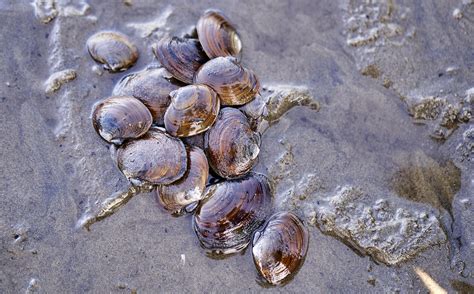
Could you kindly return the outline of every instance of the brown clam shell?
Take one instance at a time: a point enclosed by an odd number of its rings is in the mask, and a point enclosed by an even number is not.
[[[241,40],[234,26],[222,12],[218,10],[207,10],[200,18],[197,24],[197,32],[199,40],[201,43],[204,50],[209,58],[213,58],[223,56],[229,56],[240,57],[242,46]]]
[[[246,116],[240,110],[233,108],[223,108],[220,112],[218,118],[213,126],[205,133],[205,150],[211,167],[221,177],[230,179],[240,177],[249,172],[256,162],[259,153],[260,141],[260,135],[252,130]]]
[[[202,49],[200,43],[195,39],[173,37],[171,38],[162,38],[153,48],[153,52],[161,64],[177,79],[187,84],[192,84],[195,72],[209,59]]]
[[[165,184],[170,184],[178,180],[184,176],[187,168],[187,154],[185,146],[180,140],[169,135],[160,129],[156,128],[152,128],[149,132],[137,140],[129,141],[117,149],[117,163],[119,168],[129,181],[136,185],[140,185],[146,183],[158,185]]]
[[[207,85],[214,89],[221,99],[221,105],[242,105],[247,103],[254,99],[260,90],[260,84],[257,77],[252,71],[241,66],[234,57],[217,57],[204,64],[196,73],[194,79],[194,83]]]
[[[138,58],[138,50],[134,44],[123,34],[116,32],[111,32],[108,31],[104,32],[99,32],[91,36],[87,41],[87,48],[92,58],[96,61],[103,64],[104,69],[114,72],[125,70],[134,65]]]
[[[299,218],[292,213],[288,212],[280,212],[271,216],[264,228],[256,232],[252,244],[252,251],[254,262],[259,273],[267,282],[273,285],[279,285],[289,280],[297,272],[304,262],[305,257],[308,249],[309,239],[309,235],[307,230]]]
[[[166,112],[164,118],[165,127],[168,133],[174,136],[185,137],[196,135],[205,131],[213,125],[219,112],[220,106],[219,100],[215,92],[207,86],[203,85],[190,85],[179,89],[170,93],[171,103]]]
[[[193,218],[193,228],[201,244],[210,254],[217,255],[224,255],[234,253],[245,249],[250,242],[253,232],[263,224],[267,216],[271,213],[272,205],[272,199],[270,187],[266,179],[263,175],[255,174],[251,174],[244,178],[236,180],[230,180],[209,186],[206,191],[204,198],[197,208]]]
[[[203,151],[196,147],[187,147],[188,157],[188,166],[187,170],[182,178],[171,184],[158,186],[156,190],[157,199],[164,209],[168,210],[174,215],[180,215],[184,213],[185,207],[202,199],[205,190],[209,172],[209,166],[205,155]]]
[[[112,96],[97,103],[94,106],[92,114],[92,119],[93,125],[96,131],[102,138],[111,143],[120,144],[126,139],[138,138],[147,132],[152,123],[152,115],[145,105],[136,98],[129,96]]]
[[[132,96],[138,99],[146,105],[150,111],[156,124],[162,125],[163,123],[164,114],[170,102],[169,96],[170,92],[178,89],[182,84],[171,76],[171,75],[165,68],[148,68],[141,71],[124,76],[115,86],[112,93],[119,96],[125,95],[128,96]]]

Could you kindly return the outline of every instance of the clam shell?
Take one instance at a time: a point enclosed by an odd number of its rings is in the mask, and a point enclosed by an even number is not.
[[[196,73],[194,77],[194,83],[207,85],[214,89],[221,99],[221,105],[242,105],[247,103],[254,99],[260,90],[260,84],[257,77],[252,71],[241,66],[234,57],[217,57],[204,64]]]
[[[197,32],[199,40],[201,43],[204,50],[210,59],[222,56],[229,56],[240,57],[242,46],[241,40],[234,26],[222,12],[217,10],[207,10],[200,18],[197,24]]]
[[[157,128],[153,128],[138,140],[129,141],[117,149],[117,163],[119,168],[122,172],[133,184],[138,185],[147,183],[157,185],[173,183],[183,177],[187,168],[187,154],[185,146],[180,140],[167,134],[162,130]]]
[[[145,104],[152,114],[154,122],[159,125],[163,125],[164,114],[170,102],[169,93],[181,87],[182,83],[173,78],[167,70],[163,68],[148,68],[141,71],[124,76],[115,86],[113,90],[113,95],[124,96],[132,96],[138,99]]]
[[[164,118],[165,127],[168,133],[174,136],[185,137],[196,135],[205,131],[213,125],[219,112],[220,106],[219,100],[215,92],[207,86],[203,85],[190,85],[179,89],[170,93],[171,103],[166,112]]]
[[[267,216],[271,213],[272,205],[272,200],[271,191],[267,180],[264,176],[257,174],[251,174],[242,179],[225,181],[208,187],[204,196],[204,199],[197,208],[193,218],[193,228],[201,244],[210,254],[223,255],[234,253],[245,249],[250,242],[253,232],[263,224]]]
[[[153,48],[153,52],[161,64],[177,79],[187,84],[192,84],[195,72],[208,60],[208,58],[202,49],[199,41],[193,39],[174,37],[170,38],[165,38],[159,41]]]
[[[174,215],[179,215],[184,213],[185,207],[202,199],[205,190],[209,172],[209,166],[205,155],[203,151],[196,147],[187,147],[188,157],[188,167],[183,177],[177,181],[171,184],[158,186],[156,190],[157,199],[164,209],[168,210]]]
[[[299,269],[303,263],[308,249],[309,239],[309,235],[307,230],[299,218],[292,213],[288,212],[279,212],[270,217],[264,228],[256,232],[252,244],[252,251],[254,262],[259,273],[267,282],[273,285],[279,285],[289,280]]]
[[[181,138],[183,142],[187,145],[199,147],[199,148],[204,149],[204,134],[206,133],[202,133],[200,134],[188,137],[183,137]]]
[[[109,142],[116,144],[120,144],[126,139],[138,138],[147,132],[152,123],[152,116],[150,112],[144,104],[135,98],[130,96],[114,96],[103,100],[94,105],[92,116],[93,125],[97,133],[104,139]]]
[[[260,149],[260,135],[252,130],[246,116],[240,111],[234,108],[223,108],[220,112],[218,118],[213,126],[205,133],[205,150],[211,167],[221,177],[230,179],[240,177],[249,172],[256,162]]]
[[[138,58],[138,50],[134,44],[123,34],[116,32],[98,32],[89,38],[86,45],[91,57],[96,61],[103,64],[104,69],[114,72],[125,70],[134,65]]]

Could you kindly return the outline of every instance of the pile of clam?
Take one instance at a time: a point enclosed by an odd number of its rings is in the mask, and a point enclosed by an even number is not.
[[[277,285],[289,280],[303,263],[308,247],[308,233],[299,218],[289,212],[280,212],[272,215],[272,194],[270,184],[265,176],[251,171],[257,161],[260,148],[260,134],[253,129],[247,117],[238,107],[250,102],[259,94],[260,86],[257,76],[250,70],[240,64],[242,44],[236,29],[222,12],[210,9],[202,15],[197,24],[196,34],[185,37],[163,38],[151,48],[162,67],[149,67],[139,72],[126,75],[115,87],[111,96],[95,104],[92,113],[93,127],[102,138],[116,147],[114,154],[118,168],[134,186],[153,185],[159,204],[173,215],[193,213],[193,228],[202,246],[211,255],[223,256],[242,251],[252,242],[252,253],[257,270],[267,283]],[[138,58],[138,50],[125,35],[115,32],[100,32],[90,37],[86,44],[90,55],[106,69],[112,72],[122,71],[132,66]]]

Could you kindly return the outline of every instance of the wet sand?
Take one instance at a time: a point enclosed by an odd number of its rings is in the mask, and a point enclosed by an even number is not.
[[[47,1],[53,6],[36,8],[27,1],[4,1],[0,3],[2,46],[0,64],[1,179],[0,216],[0,291],[4,293],[31,292],[47,293],[160,292],[295,292],[337,293],[428,292],[415,268],[421,269],[447,291],[472,292],[474,261],[474,219],[472,206],[474,199],[474,126],[470,118],[474,101],[474,5],[467,1],[452,1],[413,3],[409,1],[299,1],[235,1],[163,2],[130,0],[131,5],[120,1]],[[275,209],[294,211],[307,223],[310,233],[310,245],[305,263],[293,280],[283,287],[264,288],[258,284],[250,250],[220,261],[206,257],[191,229],[191,216],[175,218],[159,209],[151,192],[137,195],[114,214],[92,225],[90,231],[77,227],[81,217],[97,210],[105,199],[128,188],[128,183],[113,163],[107,145],[96,134],[90,121],[91,106],[98,100],[110,95],[115,84],[125,74],[140,70],[155,61],[150,46],[165,34],[180,35],[188,30],[206,8],[221,8],[237,25],[243,41],[243,64],[253,69],[265,87],[288,97],[288,89],[300,89],[314,102],[304,106],[272,108],[275,114],[262,136],[262,149],[256,171],[266,173],[275,183]],[[124,73],[112,74],[102,71],[88,55],[85,44],[90,35],[106,28],[128,34],[140,51],[139,63]],[[349,195],[340,191],[358,191]],[[360,222],[369,229],[359,229]]]

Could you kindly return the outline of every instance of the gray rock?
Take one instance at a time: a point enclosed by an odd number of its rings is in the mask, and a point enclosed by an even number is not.
[[[412,205],[403,208],[389,200],[382,198],[373,203],[362,190],[354,187],[345,186],[337,190],[334,196],[319,201],[319,205],[314,206],[314,214],[309,223],[316,225],[325,233],[334,235],[362,253],[372,256],[377,261],[390,265],[394,265],[412,258],[422,251],[433,246],[445,243],[446,237],[437,218],[426,208],[422,208]]]

